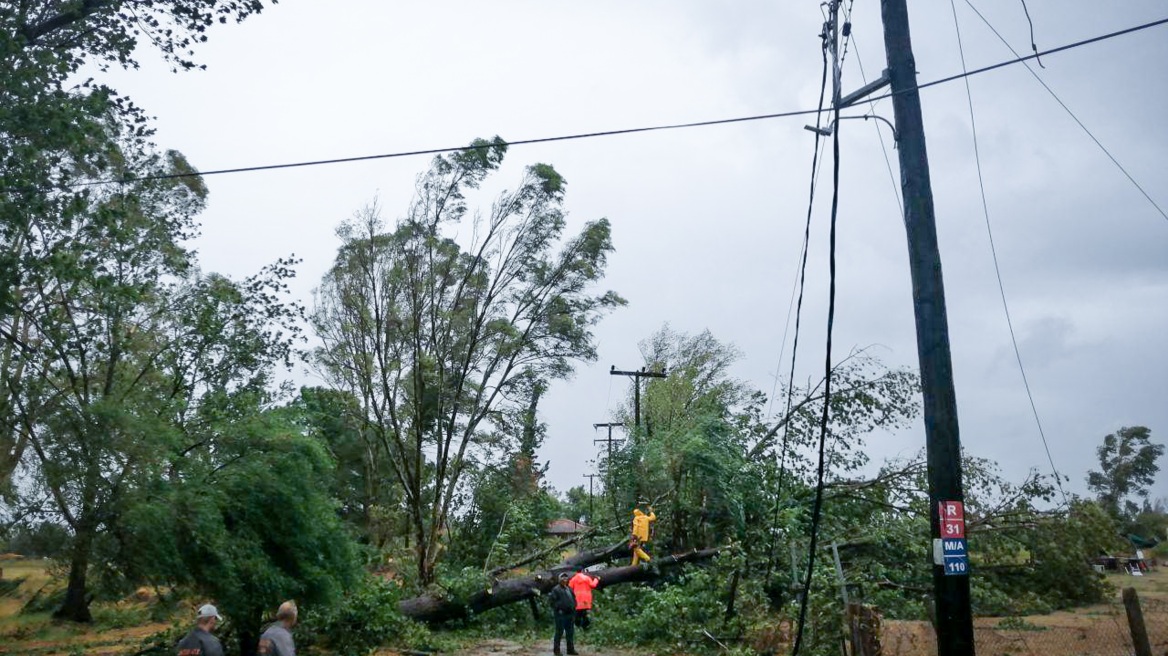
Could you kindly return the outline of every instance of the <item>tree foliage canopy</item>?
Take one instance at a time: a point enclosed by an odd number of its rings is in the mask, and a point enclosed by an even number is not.
[[[1132,497],[1145,496],[1159,469],[1158,459],[1164,454],[1165,446],[1151,442],[1151,430],[1142,426],[1122,428],[1104,437],[1102,444],[1096,449],[1101,470],[1088,472],[1088,485],[1097,495],[1099,502],[1114,518],[1133,519],[1140,507]]]
[[[338,230],[344,245],[317,293],[312,324],[323,345],[312,354],[313,362],[332,384],[353,394],[361,403],[361,421],[381,445],[405,499],[421,580],[429,582],[440,553],[441,541],[471,449],[489,433],[488,428],[523,379],[564,377],[571,373],[573,361],[596,358],[591,328],[606,311],[625,302],[613,292],[597,293],[592,289],[602,278],[612,245],[608,220],[592,221],[555,251],[567,225],[562,202],[566,182],[551,166],[539,164],[528,167],[516,190],[502,192],[486,215],[470,219],[470,239],[463,244],[450,233],[466,226],[469,209],[466,194],[500,166],[507,146],[497,137],[450,156],[439,156],[417,181],[415,198],[404,218],[388,233],[375,206],[367,208]]]

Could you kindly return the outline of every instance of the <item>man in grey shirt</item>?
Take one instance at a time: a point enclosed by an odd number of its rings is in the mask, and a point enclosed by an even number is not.
[[[225,656],[219,640],[212,633],[221,619],[215,606],[207,604],[199,608],[196,623],[196,627],[178,643],[177,650],[178,656]]]
[[[279,606],[276,616],[276,622],[270,625],[262,634],[259,642],[258,651],[259,656],[295,656],[295,648],[291,630],[297,622],[298,610],[293,601],[286,601]]]

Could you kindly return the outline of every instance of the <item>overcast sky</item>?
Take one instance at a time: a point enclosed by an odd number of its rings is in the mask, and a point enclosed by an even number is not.
[[[820,5],[814,1],[420,2],[286,0],[241,25],[218,26],[197,56],[207,71],[173,75],[154,55],[142,55],[142,70],[116,73],[113,84],[155,115],[160,146],[181,150],[201,170],[461,145],[483,135],[510,140],[815,108],[820,72]],[[515,184],[524,165],[550,162],[567,178],[571,230],[599,216],[611,219],[616,247],[606,284],[630,301],[598,327],[599,360],[553,386],[541,410],[549,427],[550,482],[561,490],[584,482],[596,454],[591,423],[605,421],[629,386],[607,369],[640,367],[637,343],[668,322],[678,331],[710,331],[743,351],[736,375],[769,393],[777,370],[804,220],[813,137],[802,117],[513,148],[491,190]],[[1020,64],[971,78],[989,210],[1017,339],[1056,464],[1080,493],[1101,437],[1123,425],[1147,425],[1161,443],[1168,435],[1168,223]],[[979,198],[965,86],[959,81],[924,90],[922,100],[945,279],[963,446],[976,455],[997,459],[1015,480],[1032,467],[1049,470],[1010,343]],[[403,213],[426,157],[206,178],[211,194],[198,246],[204,268],[242,277],[291,252],[304,259],[295,292],[306,302],[336,253],[335,225],[377,196],[390,220]],[[846,121],[842,127],[836,349],[882,344],[877,354],[891,366],[916,364],[912,301],[903,223],[873,121]],[[1044,58],[1043,78],[1162,207],[1168,205],[1168,27],[1157,28]],[[1165,17],[1163,0],[1028,0],[1038,48],[1052,47]],[[826,306],[828,192],[816,204],[798,379],[814,377],[821,366]],[[961,72],[952,10],[946,1],[909,2],[916,61],[922,82]],[[885,67],[877,0],[856,0],[843,88],[851,91]],[[1011,54],[960,0],[957,10],[970,69],[1008,59]],[[975,4],[1018,51],[1029,52],[1030,34],[1020,1],[976,0]],[[873,436],[869,445],[874,459],[912,454],[924,444],[923,425],[899,434]],[[1168,497],[1168,475],[1161,475],[1152,495]],[[874,111],[892,119],[887,99]]]

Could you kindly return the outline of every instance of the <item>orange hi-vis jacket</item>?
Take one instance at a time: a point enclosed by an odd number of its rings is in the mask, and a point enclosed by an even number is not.
[[[656,515],[651,511],[649,515],[645,515],[640,509],[634,509],[633,514],[632,535],[643,543],[649,541],[650,533],[649,527],[650,523],[656,520]]]
[[[599,583],[599,579],[589,575],[582,571],[576,573],[569,581],[568,585],[572,590],[575,597],[577,610],[584,610],[591,609],[592,605],[592,590],[597,587]]]

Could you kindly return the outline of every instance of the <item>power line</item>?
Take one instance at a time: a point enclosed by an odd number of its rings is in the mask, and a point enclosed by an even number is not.
[[[780,350],[773,378],[772,391],[768,399],[767,414],[768,416],[773,412],[774,401],[777,394],[777,386],[781,376],[781,369],[784,358],[787,339],[789,334],[791,319],[795,309],[796,296],[799,289],[800,271],[796,269],[792,282],[792,289],[789,299],[788,311],[784,323],[784,330],[780,345]],[[801,249],[796,259],[802,259],[803,253],[807,247],[807,243],[805,239],[801,244]],[[817,180],[819,171],[815,169],[812,173],[812,185]],[[822,146],[816,151],[822,153]]]
[[[898,208],[902,217],[904,213],[903,204],[887,150],[881,129],[879,124],[875,122],[873,124],[878,137],[889,178],[894,195],[896,199]],[[861,75],[862,81],[866,86],[868,82],[863,65],[858,42],[855,43],[855,54]],[[870,112],[875,116],[876,106],[876,101],[869,99]],[[852,39],[855,40],[854,34]]]
[[[872,99],[876,100],[892,97],[898,93],[908,93],[915,90],[917,91],[956,80],[976,75],[1044,56],[1061,52],[1096,43],[1168,23],[1168,17],[1158,20],[1068,44],[1025,56],[1016,56],[1016,59],[1006,61],[943,78],[919,85],[914,88],[906,89],[899,92],[890,92]],[[965,0],[969,4],[969,0]]]
[[[65,189],[160,180],[254,172],[430,155],[446,154],[490,147],[489,145],[463,145],[349,157],[238,167],[196,172],[172,173],[89,181],[47,188],[52,189]],[[808,109],[730,118],[612,130],[519,140],[508,142],[509,146],[528,145],[603,137],[751,122],[816,114],[820,110]],[[903,93],[920,90],[1045,56],[1077,48],[1166,24],[1168,17],[1154,21],[1054,48],[932,81],[896,93]],[[0,193],[34,190],[42,187],[0,188]],[[892,97],[894,92],[870,98],[874,101]]]
[[[1024,63],[1023,59],[1038,58],[1038,53],[1030,57],[1019,59],[1030,73],[1086,134],[1161,215],[1167,221],[1168,215],[1165,211],[1134,178],[1127,170],[1086,126],[1029,64]],[[978,9],[974,6],[970,0],[965,0],[966,3],[1004,45],[1017,57],[1018,53]],[[1166,22],[1163,20],[1158,23]]]
[[[1021,0],[1022,7],[1029,26],[1031,46],[1033,52],[1037,53],[1038,49],[1036,44],[1035,37],[1034,24],[1032,20],[1026,4],[1026,0]],[[1045,68],[1040,59],[1036,59],[1036,60],[1040,67]]]
[[[825,470],[825,448],[831,401],[832,347],[832,333],[834,321],[836,278],[836,234],[839,187],[839,123],[833,133],[833,191],[829,240],[829,293],[825,363],[824,402],[821,418],[818,451],[817,480],[812,514],[808,563],[803,588],[797,632],[792,655],[798,656],[803,637],[816,555],[819,526],[822,514]],[[837,122],[839,118],[839,107],[837,103],[834,113]]]
[[[994,268],[1004,312],[1013,348],[1029,402],[1045,452],[1057,485],[1065,504],[1069,505],[1069,500],[1063,487],[1061,477],[1055,465],[1030,386],[1021,355],[1007,300],[994,241],[982,168],[974,107],[969,79],[964,79],[971,125],[972,138],[981,202]],[[955,0],[950,0],[953,16],[960,58],[963,70],[967,67]]]
[[[773,530],[781,508],[781,494],[786,472],[787,450],[789,445],[790,415],[793,399],[793,383],[796,366],[809,247],[810,230],[819,171],[820,143],[822,135],[821,122],[827,84],[827,72],[828,68],[827,51],[828,29],[826,21],[821,36],[823,40],[822,53],[823,64],[818,105],[820,110],[816,115],[816,125],[808,203],[798,279],[798,300],[796,305],[794,334],[786,402],[784,414],[784,433],[780,448],[780,464],[775,491],[775,501],[771,529],[771,539],[768,556],[767,577],[768,580],[773,569],[777,536]],[[780,368],[782,354],[780,352]]]
[[[824,392],[823,410],[821,415],[816,483],[810,531],[808,560],[801,598],[797,630],[791,656],[798,656],[802,644],[813,576],[824,490],[826,439],[831,407],[832,341],[836,294],[836,251],[840,172],[840,113],[839,82],[838,76],[833,85],[833,107],[834,129],[832,134],[833,162],[832,199],[829,238],[829,293],[826,332]],[[833,21],[838,20],[838,5],[833,3]],[[838,56],[838,50],[833,49],[833,56]]]

